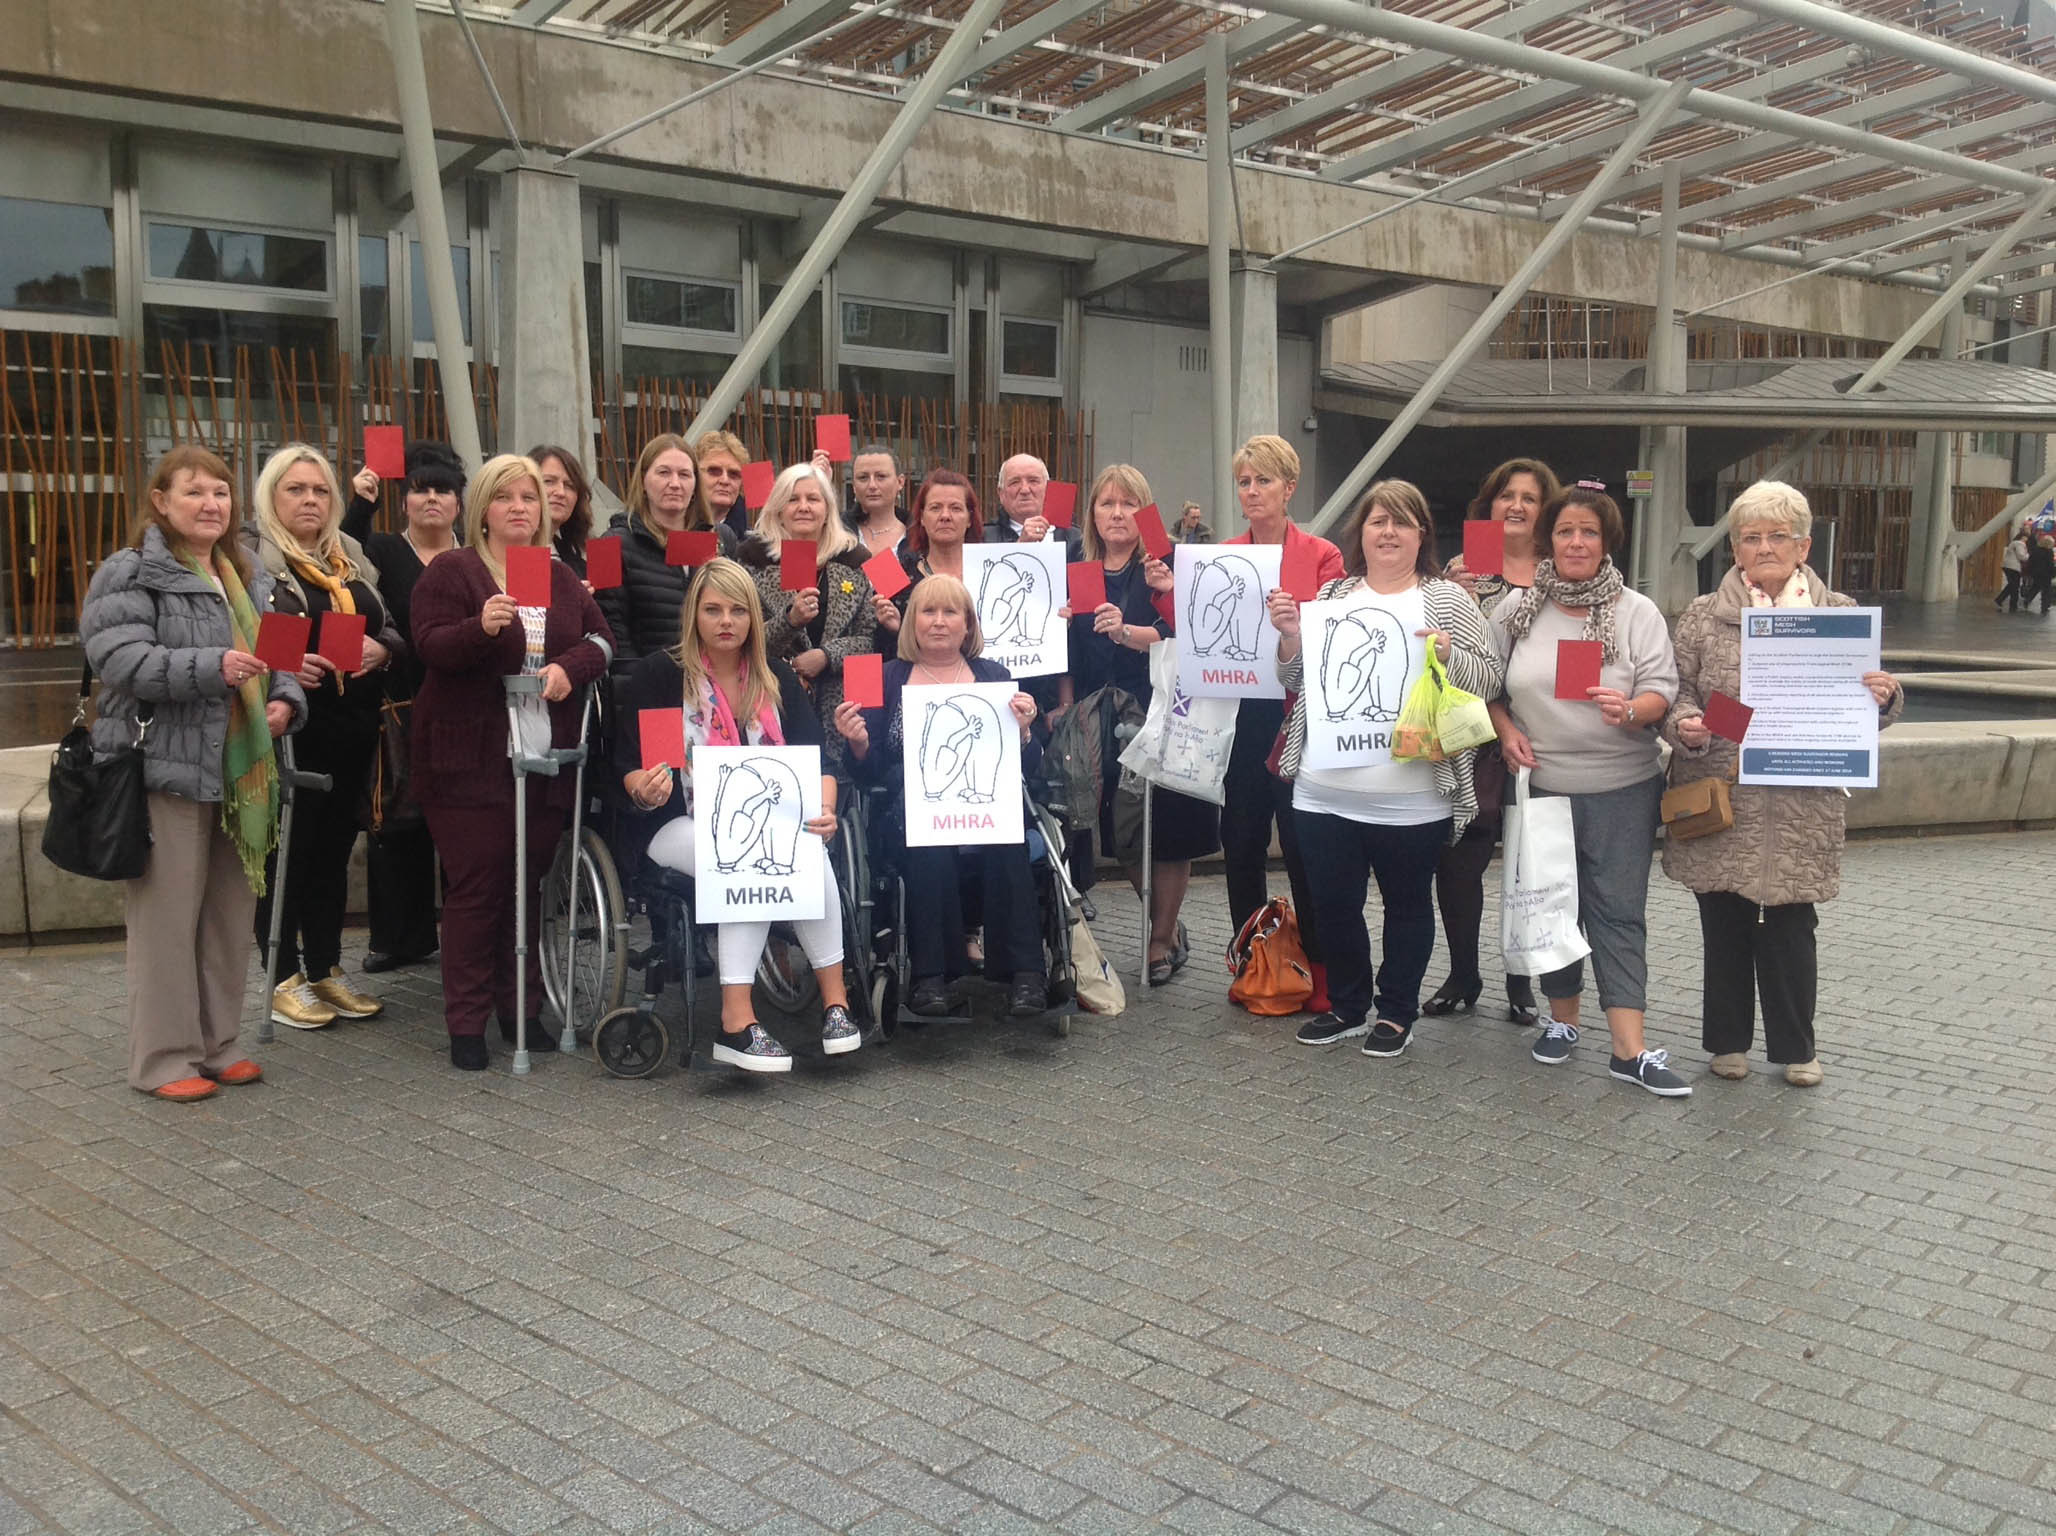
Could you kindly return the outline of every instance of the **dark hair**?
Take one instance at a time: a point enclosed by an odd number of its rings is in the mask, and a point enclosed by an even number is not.
[[[1412,483],[1397,479],[1376,481],[1362,496],[1339,540],[1346,573],[1362,579],[1367,569],[1362,546],[1362,530],[1373,508],[1381,508],[1397,519],[1417,528],[1421,536],[1416,556],[1415,573],[1422,580],[1440,575],[1441,565],[1435,552],[1435,536],[1432,513],[1424,494]]]
[[[1625,547],[1627,540],[1625,521],[1616,502],[1603,491],[1578,485],[1561,491],[1546,504],[1538,521],[1535,536],[1545,557],[1553,548],[1553,531],[1562,511],[1568,507],[1577,506],[1592,511],[1599,521],[1604,553],[1611,558]]]
[[[1490,520],[1493,504],[1515,475],[1528,474],[1537,480],[1544,505],[1555,499],[1561,488],[1559,480],[1549,466],[1538,459],[1521,457],[1508,460],[1498,466],[1485,478],[1468,507],[1467,516],[1474,521]]]
[[[179,474],[188,472],[220,481],[230,490],[230,513],[224,530],[213,550],[227,558],[246,587],[253,581],[253,566],[241,535],[241,519],[232,472],[222,458],[201,444],[188,442],[172,447],[155,463],[143,497],[139,500],[131,547],[142,549],[148,529],[157,526],[168,547],[176,554],[184,547],[182,538],[155,507],[153,493],[169,493]]]
[[[573,509],[563,526],[556,533],[552,541],[573,552],[582,552],[592,527],[591,490],[589,480],[581,462],[572,452],[559,446],[544,444],[531,448],[526,456],[541,468],[547,460],[555,459],[562,465],[573,489],[574,499]]]
[[[408,490],[449,492],[462,500],[468,476],[462,461],[448,445],[434,441],[422,440],[409,443],[405,451],[405,485]]]
[[[892,462],[895,474],[903,473],[902,467],[895,451],[882,443],[872,443],[857,449],[852,458],[852,465],[856,458],[880,455],[888,457]]]
[[[958,471],[946,467],[929,470],[912,499],[906,543],[915,556],[926,557],[929,546],[922,514],[928,497],[936,490],[947,487],[961,488],[965,497],[968,514],[965,542],[978,542],[982,540],[981,507],[976,491],[968,478]]]

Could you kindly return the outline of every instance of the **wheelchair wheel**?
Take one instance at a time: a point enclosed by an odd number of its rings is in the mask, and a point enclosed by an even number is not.
[[[622,1007],[614,1010],[598,1021],[591,1036],[595,1054],[606,1071],[619,1078],[638,1079],[650,1075],[663,1064],[669,1052],[669,1031],[654,1009],[643,1007]]]
[[[767,943],[757,972],[756,983],[772,1006],[785,1015],[797,1017],[813,1011],[818,1003],[819,991],[811,968],[803,951],[797,942],[774,929]]]
[[[898,978],[889,964],[879,964],[871,979],[869,999],[873,1017],[883,1039],[890,1040],[897,1031],[900,994]]]
[[[561,1019],[568,1019],[582,1039],[589,1036],[597,1019],[621,1007],[627,975],[626,906],[616,869],[605,843],[591,827],[584,827],[574,858],[571,838],[561,839],[541,888],[540,961],[546,998]],[[574,880],[577,894],[577,928],[571,956],[569,997],[566,985],[566,955]]]

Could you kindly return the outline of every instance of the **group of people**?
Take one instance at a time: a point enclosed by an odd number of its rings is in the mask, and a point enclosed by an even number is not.
[[[2024,519],[2018,528],[2010,533],[2002,549],[2002,589],[1995,600],[1995,609],[2002,612],[2033,612],[2036,599],[2040,599],[2042,616],[2050,612],[2052,595],[2056,595],[2056,533],[2036,526],[2032,520]]]
[[[525,818],[530,849],[553,848],[570,812],[571,779],[514,776],[507,759],[577,740],[583,690],[613,671],[618,733],[607,780],[618,859],[693,873],[698,832],[691,754],[702,745],[815,745],[822,755],[821,808],[805,832],[832,841],[842,792],[899,782],[907,685],[1016,681],[988,656],[965,575],[966,543],[1064,540],[1067,559],[1098,564],[1106,600],[1068,621],[1069,672],[1019,681],[1009,705],[1032,777],[1052,718],[1114,688],[1149,706],[1151,647],[1177,630],[1171,567],[1145,549],[1139,515],[1156,500],[1138,468],[1111,464],[1095,475],[1071,531],[1045,516],[1048,468],[1028,454],[1001,465],[991,517],[966,475],[937,467],[913,487],[887,447],[854,455],[847,513],[825,455],[783,469],[754,513],[742,498],[746,446],[721,432],[646,443],[614,523],[623,577],[595,593],[586,580],[593,487],[576,453],[550,445],[488,461],[475,478],[441,445],[410,446],[398,532],[373,532],[379,480],[360,470],[347,505],[333,467],[312,447],[288,444],[264,465],[247,529],[225,463],[199,447],[176,448],[156,466],[134,543],[97,572],[80,625],[102,688],[95,747],[119,751],[150,714],[144,749],[155,845],[149,870],[128,888],[131,1085],[182,1101],[261,1075],[235,1048],[248,949],[268,930],[267,892],[285,903],[272,1018],[297,1029],[376,1015],[382,1003],[341,970],[346,861],[368,820],[372,972],[439,957],[452,1065],[486,1067],[488,1022],[516,1037],[514,815]],[[1430,763],[1372,750],[1346,767],[1308,767],[1300,602],[1282,587],[1267,594],[1286,698],[1240,700],[1219,804],[1166,790],[1154,795],[1149,877],[1107,752],[1100,801],[1063,850],[1084,889],[1105,852],[1148,893],[1148,981],[1169,983],[1192,953],[1181,911],[1194,859],[1221,853],[1234,929],[1268,905],[1268,851],[1275,826],[1314,977],[1303,1043],[1362,1038],[1366,1055],[1400,1055],[1420,1019],[1477,1005],[1483,884],[1514,772],[1572,804],[1581,910],[1618,1077],[1665,1096],[1691,1090],[1644,1037],[1647,883],[1670,742],[1669,781],[1734,774],[1734,745],[1708,734],[1700,712],[1711,689],[1737,690],[1739,614],[1753,606],[1847,603],[1805,565],[1810,514],[1795,490],[1754,485],[1733,508],[1734,571],[1671,628],[1620,576],[1624,520],[1603,489],[1562,486],[1540,460],[1515,458],[1488,475],[1471,514],[1505,524],[1505,568],[1488,576],[1438,562],[1427,499],[1403,480],[1372,485],[1333,544],[1291,521],[1301,464],[1285,439],[1262,434],[1232,460],[1243,529],[1224,542],[1275,546],[1318,576],[1321,599],[1373,598],[1434,647],[1455,685],[1489,699],[1498,741]],[[1768,1053],[1794,1083],[1815,1082],[1813,904],[1833,897],[1843,812],[1833,791],[1734,787],[1732,829],[1664,850],[1666,871],[1699,894],[1707,955],[1704,1041],[1720,1076],[1744,1074],[1760,987]],[[1021,1017],[1047,1006],[1047,978],[1027,848],[906,849],[912,1012],[945,1014],[962,977],[982,967]],[[747,1071],[788,1071],[790,1051],[756,1020],[751,989],[769,925],[722,923],[713,944],[721,1001],[714,1059]],[[863,1044],[844,989],[840,897],[827,877],[822,918],[792,925],[821,989],[821,1050],[837,1056]],[[270,669],[255,655],[262,614],[363,615],[358,666],[312,648],[296,670]],[[1541,977],[1545,1021],[1528,978],[1507,977],[1511,1017],[1541,1026],[1535,1059],[1564,1062],[1578,1041],[1581,964]],[[301,794],[286,870],[276,870],[279,735],[329,787]],[[1586,700],[1555,698],[1555,639],[1597,640],[1603,673]],[[686,767],[640,767],[639,713],[682,710]],[[551,548],[548,604],[519,603],[509,592],[509,551]],[[885,654],[883,705],[844,700],[846,662]],[[872,588],[864,563],[891,552],[909,580],[892,598]],[[1451,974],[1422,1000],[1439,905]],[[786,591],[781,566],[794,545],[812,545],[812,584]],[[713,557],[678,564],[672,534],[711,534]],[[1891,677],[1866,678],[1887,721],[1902,703]],[[1364,909],[1373,878],[1383,902],[1377,965]],[[526,995],[542,997],[532,933]],[[538,680],[510,705],[503,678]],[[554,1048],[530,1019],[529,1049]]]

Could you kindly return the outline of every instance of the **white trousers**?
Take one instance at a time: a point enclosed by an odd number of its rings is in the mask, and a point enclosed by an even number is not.
[[[822,918],[789,921],[813,970],[839,965],[845,959],[839,894],[832,868],[823,860],[824,909]],[[727,923],[717,925],[716,955],[718,979],[722,985],[748,985],[753,982],[772,926],[769,922]],[[649,843],[648,856],[664,866],[690,876],[696,874],[696,845],[695,818],[689,815],[675,818],[660,828]]]

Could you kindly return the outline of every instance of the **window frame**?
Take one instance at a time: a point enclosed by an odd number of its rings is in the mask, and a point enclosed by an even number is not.
[[[893,299],[879,299],[838,290],[835,303],[836,361],[838,374],[841,365],[854,364],[900,371],[955,374],[957,341],[954,305],[937,305]],[[845,310],[849,304],[940,316],[944,322],[945,346],[941,352],[918,351],[870,345],[849,341],[844,332]]]
[[[338,261],[334,230],[314,231],[198,216],[147,212],[141,217],[141,303],[184,308],[205,308],[335,319],[338,312]],[[218,230],[230,233],[288,237],[320,243],[324,254],[324,290],[290,289],[254,284],[243,284],[160,277],[152,272],[150,262],[151,233],[159,225],[171,228]]]
[[[1006,313],[1000,313],[1000,348],[996,362],[1000,392],[1004,394],[1024,394],[1061,398],[1064,393],[1064,326],[1061,319]],[[1014,374],[1005,370],[1005,328],[1009,323],[1045,327],[1052,333],[1055,347],[1054,368],[1050,376]]]
[[[666,350],[725,351],[733,355],[742,345],[743,296],[741,281],[623,266],[620,273],[620,298],[624,346],[635,345]],[[628,291],[630,280],[638,278],[668,283],[718,289],[732,295],[736,323],[726,331],[686,326],[670,326],[630,318]]]
[[[13,330],[115,336],[121,335],[121,309],[120,282],[121,242],[119,221],[111,201],[104,203],[82,202],[65,198],[18,196],[12,193],[3,195],[13,201],[45,203],[61,207],[92,210],[108,217],[110,234],[109,269],[116,286],[109,314],[92,315],[66,311],[19,308],[0,302],[0,328]]]

